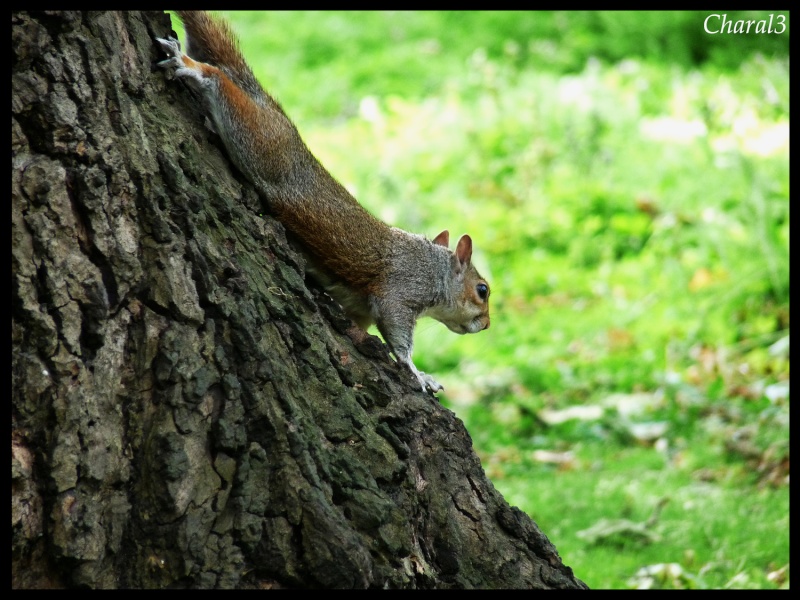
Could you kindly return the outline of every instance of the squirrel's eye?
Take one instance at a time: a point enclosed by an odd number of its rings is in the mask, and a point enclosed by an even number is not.
[[[479,296],[482,300],[486,300],[488,293],[488,287],[485,283],[481,283],[476,286],[476,290]]]

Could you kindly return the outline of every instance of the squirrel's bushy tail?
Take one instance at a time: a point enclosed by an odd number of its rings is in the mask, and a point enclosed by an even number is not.
[[[222,19],[216,18],[205,11],[190,11],[182,10],[176,12],[183,24],[186,32],[185,49],[186,54],[195,60],[213,65],[221,69],[230,77],[235,80],[242,89],[255,97],[268,96],[258,82],[243,56],[239,47],[238,40],[227,22]]]

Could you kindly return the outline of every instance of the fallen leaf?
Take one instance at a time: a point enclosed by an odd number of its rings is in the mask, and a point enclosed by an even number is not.
[[[543,409],[537,412],[537,416],[544,422],[549,425],[556,425],[574,419],[585,421],[600,419],[603,415],[604,410],[601,406],[595,405],[583,405],[579,406],[575,406],[560,410]]]

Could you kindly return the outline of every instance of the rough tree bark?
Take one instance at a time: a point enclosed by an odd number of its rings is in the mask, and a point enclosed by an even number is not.
[[[160,58],[153,38],[170,32],[170,18],[162,13],[21,12],[12,14],[12,579],[13,587],[472,587],[585,587],[561,561],[552,543],[524,513],[508,505],[486,478],[463,424],[436,401],[415,390],[414,378],[397,368],[377,338],[354,335],[339,308],[305,286],[303,263],[277,222],[263,214],[256,192],[236,174],[191,105],[190,95],[153,66]]]

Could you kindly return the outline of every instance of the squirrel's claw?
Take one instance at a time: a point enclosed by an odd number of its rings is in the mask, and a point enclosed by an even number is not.
[[[161,46],[168,58],[157,63],[158,66],[164,68],[178,68],[183,67],[182,53],[180,49],[180,44],[178,40],[170,37],[171,38],[156,38],[156,40]]]
[[[416,376],[421,385],[423,392],[428,392],[435,394],[439,392],[444,390],[443,386],[440,384],[429,375],[423,372],[417,370],[415,373]]]
[[[159,43],[167,54],[172,57],[181,54],[180,46],[180,42],[175,38],[170,37],[168,38],[155,38]]]

